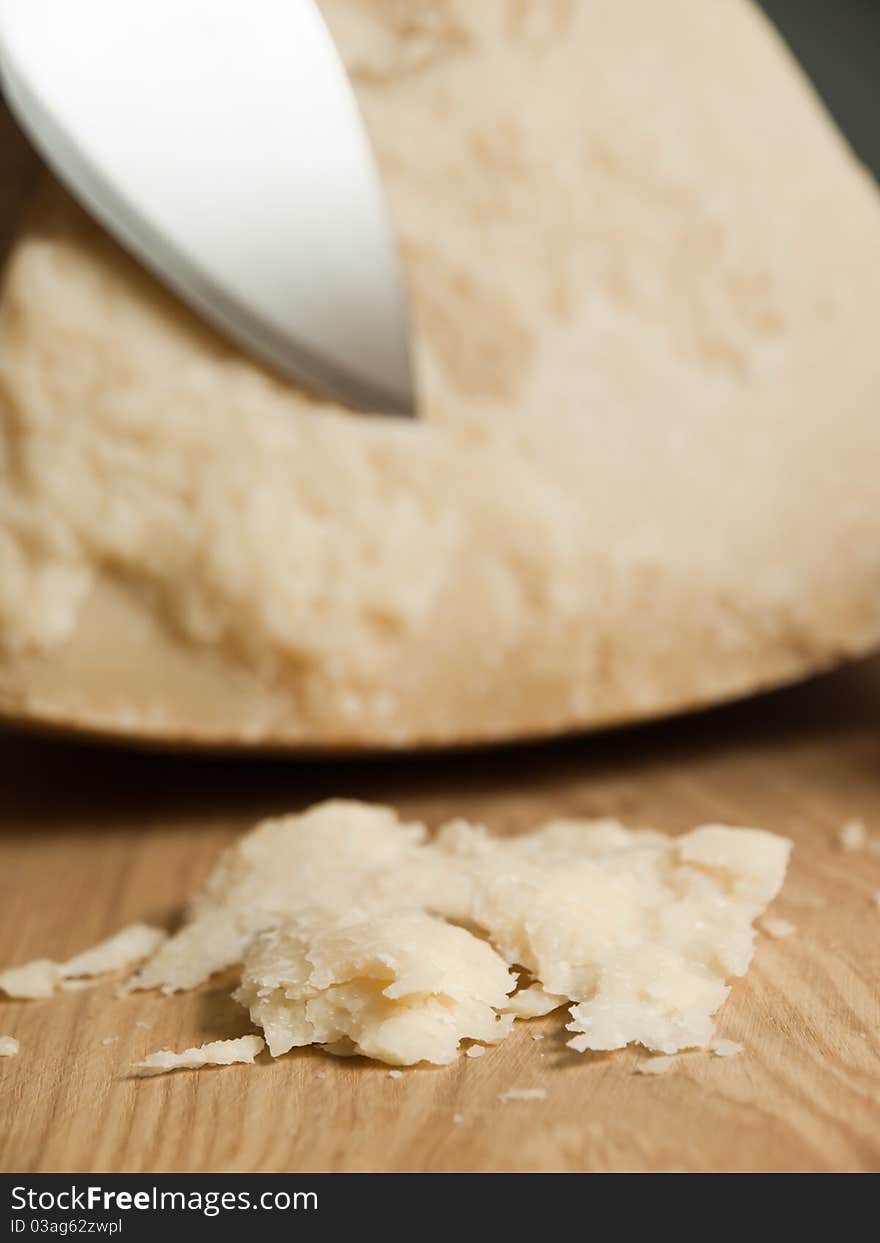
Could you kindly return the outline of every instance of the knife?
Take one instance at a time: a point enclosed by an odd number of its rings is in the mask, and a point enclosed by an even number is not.
[[[358,410],[413,416],[415,405],[406,301],[396,240],[377,164],[345,68],[313,0],[0,0],[0,77],[8,104],[39,153],[82,204],[124,247],[229,338],[286,376]]]

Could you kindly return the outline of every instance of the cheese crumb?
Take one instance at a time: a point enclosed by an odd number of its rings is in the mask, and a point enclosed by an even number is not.
[[[423,1061],[446,1065],[456,1058],[461,1041],[467,1038],[495,1043],[508,1034],[514,1019],[500,1013],[516,980],[501,957],[485,942],[466,930],[421,912],[410,912],[355,922],[303,928],[289,925],[259,937],[245,955],[242,982],[234,997],[249,1009],[252,1020],[263,1028],[270,1052],[277,1057],[293,1048],[320,1042],[333,1053],[354,1051],[390,1064],[410,1065]]]
[[[545,1089],[519,1089],[513,1088],[499,1094],[497,1099],[502,1102],[535,1101],[545,1099],[547,1094]]]
[[[864,822],[860,819],[852,819],[841,828],[838,835],[839,844],[842,850],[852,853],[864,850],[867,845],[867,834]]]
[[[403,1076],[403,1072],[397,1069],[392,1069],[387,1072],[388,1078],[393,1079],[401,1079]]]
[[[120,970],[149,957],[155,953],[167,935],[163,930],[142,924],[132,924],[65,962],[60,963],[47,959],[40,959],[0,972],[0,990],[17,999],[41,999],[51,996],[60,987],[79,987],[79,977],[91,978]]]
[[[531,1033],[531,1040],[536,1042],[541,1041],[545,1038],[543,1033]]]
[[[115,1043],[119,1040],[119,1036],[109,1036],[102,1039],[101,1044],[106,1047]]]
[[[720,1038],[713,1041],[710,1046],[711,1052],[716,1056],[724,1058],[737,1056],[744,1052],[744,1047],[741,1043],[727,1039]]]
[[[222,1066],[238,1063],[252,1063],[265,1046],[264,1041],[256,1035],[248,1035],[235,1039],[219,1040],[186,1049],[178,1053],[166,1049],[148,1055],[143,1061],[133,1064],[132,1068],[139,1076],[149,1076],[179,1069],[194,1069],[213,1065]]]
[[[468,1048],[465,1055],[469,1058],[477,1058],[482,1057],[486,1051],[485,1046],[475,1045]]]
[[[635,1067],[635,1073],[643,1075],[651,1075],[655,1076],[668,1074],[674,1067],[677,1059],[673,1056],[659,1056],[643,1060],[638,1062]]]
[[[12,1057],[17,1055],[20,1051],[20,1045],[17,1039],[8,1035],[0,1035],[0,1057]]]
[[[760,922],[760,929],[773,939],[784,939],[793,935],[797,930],[796,925],[784,919],[775,917],[765,917]]]
[[[459,1113],[454,1113],[452,1117],[453,1124],[462,1124],[465,1120],[463,1115]]]

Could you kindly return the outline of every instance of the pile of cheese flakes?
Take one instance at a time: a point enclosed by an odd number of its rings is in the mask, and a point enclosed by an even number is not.
[[[728,979],[746,974],[754,949],[754,921],[780,891],[792,843],[769,832],[710,825],[675,838],[650,830],[630,830],[611,820],[556,820],[520,837],[500,838],[462,820],[449,823],[430,840],[425,825],[402,822],[391,808],[334,800],[295,815],[264,821],[221,856],[207,882],[192,900],[183,927],[173,937],[137,924],[64,964],[42,960],[0,973],[0,988],[13,997],[46,997],[58,987],[76,987],[101,974],[142,961],[122,991],[158,988],[167,993],[195,988],[221,969],[242,964],[236,997],[261,1029],[272,1057],[315,1043],[338,1055],[361,1054],[392,1065],[453,1062],[465,1040],[494,1045],[508,1035],[514,1023],[568,1006],[569,1046],[578,1051],[620,1049],[633,1042],[666,1055],[713,1043],[714,1017],[729,993]],[[138,1065],[147,1074],[183,1066],[250,1061],[263,1049],[263,1039],[252,1035],[174,1053],[162,1050]]]

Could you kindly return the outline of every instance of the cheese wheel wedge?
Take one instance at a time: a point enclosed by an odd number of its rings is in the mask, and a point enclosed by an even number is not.
[[[13,246],[0,299],[0,712],[39,723],[161,742],[322,750],[438,746],[548,735],[675,713],[784,683],[868,650],[880,640],[880,208],[876,187],[848,150],[776,34],[747,0],[484,0],[324,0],[374,138],[400,235],[413,310],[422,418],[414,423],[348,413],[281,382],[214,335],[133,263],[52,184],[42,189]]]

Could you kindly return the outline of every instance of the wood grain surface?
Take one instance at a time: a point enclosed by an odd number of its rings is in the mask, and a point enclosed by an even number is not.
[[[737,984],[720,1020],[719,1033],[744,1043],[747,1052],[733,1059],[686,1053],[666,1077],[634,1074],[638,1052],[580,1056],[565,1048],[559,1017],[524,1024],[500,1047],[447,1068],[407,1070],[399,1080],[364,1059],[338,1060],[311,1050],[256,1064],[134,1080],[128,1064],[163,1045],[177,1048],[250,1030],[245,1013],[228,998],[229,981],[218,979],[192,994],[167,999],[150,994],[115,1000],[110,983],[43,1002],[0,1002],[0,1032],[20,1038],[20,1056],[0,1061],[0,1166],[5,1171],[813,1171],[876,1171],[880,1166],[880,913],[872,898],[880,888],[880,854],[842,852],[836,836],[843,822],[858,815],[880,838],[880,662],[869,662],[804,687],[694,718],[629,732],[506,751],[351,762],[244,761],[139,754],[8,735],[0,740],[0,960],[5,965],[42,955],[64,958],[135,919],[172,923],[187,895],[209,870],[218,849],[264,814],[296,809],[323,797],[342,795],[389,802],[434,824],[455,813],[483,820],[499,833],[521,831],[554,814],[609,815],[675,832],[711,820],[758,825],[790,835],[797,843],[789,878],[773,912],[798,926],[788,940],[761,939],[750,976]],[[497,1098],[509,1088],[544,1088],[544,1100],[504,1103]]]

